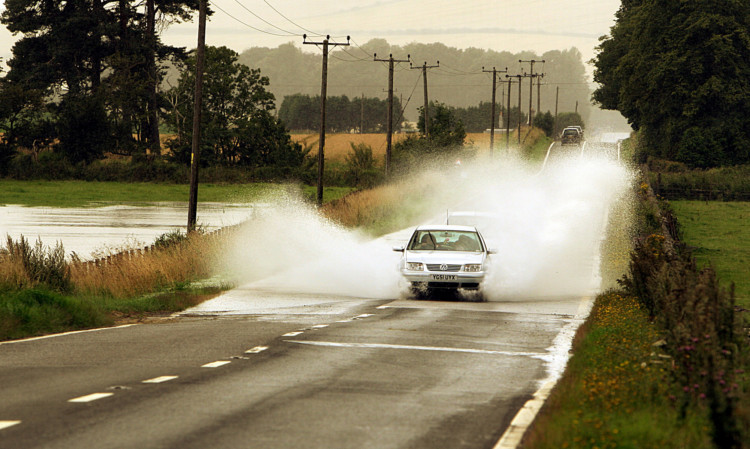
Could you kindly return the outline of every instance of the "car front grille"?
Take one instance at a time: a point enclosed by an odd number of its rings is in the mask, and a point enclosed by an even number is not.
[[[456,272],[460,271],[462,264],[426,264],[428,271],[451,272]]]

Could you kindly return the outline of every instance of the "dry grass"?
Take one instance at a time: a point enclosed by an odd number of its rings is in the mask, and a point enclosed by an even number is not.
[[[174,285],[212,276],[216,260],[226,246],[226,232],[207,235],[194,234],[180,243],[164,248],[151,247],[147,250],[133,250],[92,262],[77,262],[71,264],[71,280],[77,292],[88,295],[102,295],[117,298],[127,298],[151,292]]]

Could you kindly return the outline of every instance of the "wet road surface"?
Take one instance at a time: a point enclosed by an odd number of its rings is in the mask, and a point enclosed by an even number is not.
[[[167,448],[306,447],[310,448],[493,447],[523,403],[548,379],[561,370],[568,352],[569,338],[585,312],[585,302],[578,298],[476,303],[288,296],[267,293],[264,305],[255,308],[249,295],[247,314],[212,312],[205,305],[198,316],[193,312],[155,324],[145,324],[0,344],[0,381],[4,385],[0,422],[15,423],[0,430],[0,448],[140,447]]]

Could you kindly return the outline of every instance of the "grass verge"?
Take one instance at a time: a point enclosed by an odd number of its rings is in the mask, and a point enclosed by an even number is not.
[[[659,340],[659,333],[635,298],[611,291],[598,297],[586,324],[580,328],[574,342],[574,355],[570,360],[564,374],[524,440],[523,449],[598,448],[713,448],[707,433],[709,424],[704,414],[688,410],[682,419],[671,402],[667,368],[669,361],[661,357],[653,343]]]
[[[189,197],[189,184],[150,183],[91,182],[83,181],[24,181],[0,179],[0,204],[16,204],[28,206],[73,207],[97,206],[103,203],[110,204],[123,204],[165,202],[187,202]],[[199,201],[205,202],[248,203],[283,188],[285,184],[263,183],[239,184],[220,184],[202,183],[199,187]],[[345,195],[354,189],[345,187],[325,187],[323,200],[327,202]],[[303,196],[313,199],[316,191],[316,186],[302,186]]]

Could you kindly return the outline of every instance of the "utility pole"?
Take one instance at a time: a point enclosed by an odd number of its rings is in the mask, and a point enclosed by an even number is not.
[[[541,73],[537,78],[537,113],[541,113],[541,103],[540,101],[541,97],[541,92],[540,88],[542,80],[543,76],[544,78],[544,73]]]
[[[361,98],[360,122],[360,129],[359,134],[363,134],[364,132],[364,93],[362,93]]]
[[[555,108],[555,114],[553,130],[553,139],[555,139],[557,135],[558,131],[557,132],[558,120],[558,113],[559,91],[559,86],[556,87]]]
[[[505,81],[499,81],[502,83],[507,83],[508,85],[507,101],[506,112],[506,150],[509,150],[510,132],[510,119],[511,113],[510,115],[511,99],[511,86],[515,81],[508,79]],[[510,78],[512,77],[506,74],[506,78]],[[520,114],[519,116],[519,122],[520,120]],[[520,92],[520,86],[519,89]]]
[[[530,60],[519,60],[519,63],[530,63],[530,71],[528,75],[524,74],[526,76],[530,78],[530,83],[529,106],[529,117],[528,122],[529,126],[533,126],[532,106],[533,84],[533,80],[535,76],[534,69],[534,64],[540,62],[544,63],[546,60],[536,60],[532,59]]]
[[[197,210],[198,177],[200,153],[201,132],[202,98],[203,79],[205,62],[205,44],[207,0],[199,0],[199,17],[198,40],[196,52],[196,65],[194,102],[191,155],[191,168],[189,200],[187,231],[189,233],[195,230]]]
[[[327,35],[325,40],[321,42],[310,42],[306,41],[306,34],[303,34],[303,44],[319,45],[323,46],[322,76],[321,89],[321,115],[318,160],[317,200],[318,207],[323,204],[323,190],[324,158],[325,135],[326,125],[326,107],[327,85],[328,63],[328,50],[329,46],[349,46],[350,37],[347,35],[347,43],[329,43],[330,35]]]
[[[506,73],[506,78],[517,78],[517,82],[519,86],[518,91],[519,91],[518,100],[519,115],[518,120],[518,143],[520,147],[521,141],[521,102],[522,98],[521,93],[521,79],[526,75],[507,75]],[[509,94],[508,104],[510,104],[510,96]],[[510,84],[509,86],[509,93],[510,91]]]
[[[427,69],[439,67],[439,61],[437,61],[436,65],[428,66],[425,60],[423,67],[413,67],[410,63],[411,69],[421,69],[423,78],[424,86],[424,119],[425,137],[429,137],[429,121],[428,100],[427,77]]]
[[[393,85],[394,63],[406,62],[410,62],[410,55],[407,55],[407,60],[398,60],[394,59],[392,54],[390,54],[388,59],[378,59],[376,52],[374,55],[374,61],[385,62],[389,62],[388,93],[387,129],[387,141],[385,163],[385,174],[388,178],[391,163],[392,143],[393,121]]]
[[[494,141],[495,119],[496,95],[497,73],[507,73],[507,66],[504,71],[498,71],[494,66],[491,71],[485,70],[483,66],[482,71],[485,72],[492,73],[492,93],[491,116],[490,139],[490,144],[489,149],[490,157],[492,157],[494,148]]]

